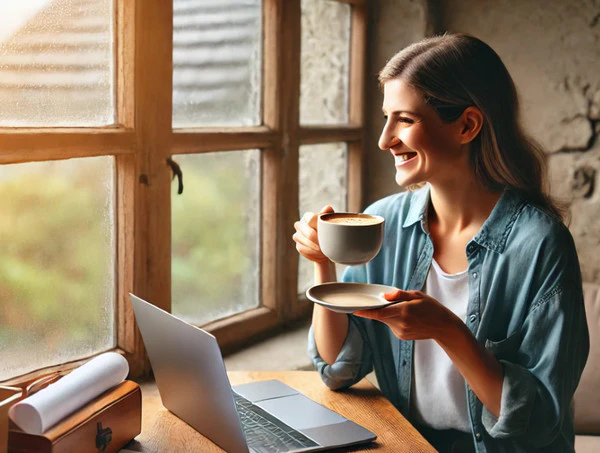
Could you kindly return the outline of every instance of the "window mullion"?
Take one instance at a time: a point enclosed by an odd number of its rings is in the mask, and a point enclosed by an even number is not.
[[[169,154],[172,131],[172,74],[173,8],[172,1],[159,1],[135,0],[135,48],[133,64],[135,104],[134,127],[137,139],[133,195],[134,199],[133,234],[133,256],[132,291],[141,297],[168,311],[171,307],[170,194],[171,175],[166,160]],[[136,354],[138,366],[143,356],[142,347],[137,347]],[[136,337],[135,344],[141,345],[140,337]],[[121,295],[127,297],[124,290]]]
[[[264,16],[265,38],[264,51],[265,59],[263,120],[265,125],[278,133],[279,141],[277,146],[265,149],[263,163],[263,268],[263,303],[268,307],[275,306],[282,320],[291,317],[296,295],[298,258],[291,240],[290,229],[298,215],[298,169],[300,74],[300,47],[301,35],[300,30],[301,4],[300,0],[264,0]]]
[[[352,211],[361,211],[364,207],[364,181],[365,173],[364,169],[365,159],[365,129],[364,125],[365,111],[365,86],[366,64],[367,25],[368,9],[367,4],[352,4],[350,51],[349,116],[351,124],[363,128],[359,140],[349,143],[348,152],[348,209]]]

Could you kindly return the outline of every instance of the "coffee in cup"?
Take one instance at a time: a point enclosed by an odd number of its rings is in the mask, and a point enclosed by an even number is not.
[[[359,213],[340,212],[336,213],[328,213],[319,215],[317,227],[319,243],[322,252],[333,262],[346,265],[358,265],[367,263],[377,255],[383,242],[384,224],[384,218],[380,216]]]

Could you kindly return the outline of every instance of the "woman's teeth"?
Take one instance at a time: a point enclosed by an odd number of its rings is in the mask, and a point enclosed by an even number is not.
[[[406,154],[395,155],[395,158],[396,162],[401,163],[406,161],[412,158],[417,154],[413,153],[404,153]]]

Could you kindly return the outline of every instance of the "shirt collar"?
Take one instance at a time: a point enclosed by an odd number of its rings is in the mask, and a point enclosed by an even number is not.
[[[430,195],[430,191],[429,184],[426,184],[425,186],[414,191],[412,191],[412,198],[408,213],[403,223],[403,227],[408,227],[419,221],[426,219],[426,212],[429,205]]]
[[[508,236],[520,212],[527,202],[523,195],[513,189],[506,189],[494,207],[490,215],[477,234],[473,239],[476,243],[498,253],[503,253]]]
[[[495,252],[502,253],[504,249],[508,235],[518,215],[526,202],[524,198],[518,191],[510,189],[506,189],[494,207],[490,215],[472,241]],[[430,198],[430,188],[428,183],[425,186],[413,192],[411,201],[408,213],[403,223],[403,227],[408,227],[420,221],[423,223],[424,231],[427,231],[426,219]]]

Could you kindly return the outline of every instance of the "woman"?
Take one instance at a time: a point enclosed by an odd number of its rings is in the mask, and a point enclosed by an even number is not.
[[[523,134],[518,122],[518,102],[514,84],[499,56],[483,42],[471,36],[449,34],[420,41],[395,54],[378,75],[384,92],[383,111],[386,121],[378,146],[392,153],[399,187],[411,189],[375,202],[365,212],[386,218],[384,246],[368,265],[348,267],[342,281],[383,284],[401,288],[384,297],[402,302],[381,309],[361,311],[349,316],[315,305],[308,349],[325,383],[335,390],[353,385],[374,369],[382,393],[441,451],[514,452],[548,451],[561,452],[574,451],[574,430],[570,403],[587,358],[589,344],[578,259],[572,238],[562,219],[562,212],[545,191],[545,170],[542,150]],[[316,216],[308,213],[296,224],[294,238],[298,252],[315,263],[315,284],[336,280],[334,265],[320,252],[316,230]]]

